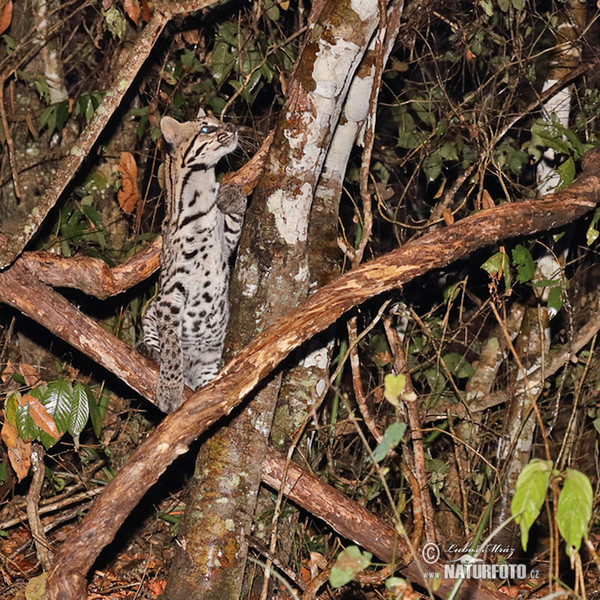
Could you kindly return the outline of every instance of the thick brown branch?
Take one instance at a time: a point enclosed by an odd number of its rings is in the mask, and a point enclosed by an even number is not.
[[[175,413],[169,415],[134,453],[59,552],[49,579],[48,599],[84,598],[85,592],[85,576],[102,548],[109,543],[128,514],[174,459],[185,451],[196,437],[219,418],[228,413],[292,350],[336,320],[349,309],[376,295],[390,290],[432,269],[439,268],[467,255],[476,250],[504,239],[556,228],[581,217],[600,203],[599,151],[586,156],[586,173],[568,188],[543,199],[504,205],[475,214],[449,227],[435,231],[387,255],[358,267],[320,290],[257,337],[236,356],[211,383],[195,394]],[[27,314],[116,374],[148,398],[153,398],[156,379],[156,368],[82,314],[49,288],[35,282],[23,265],[17,264],[0,275],[0,300]]]
[[[104,299],[127,290],[148,277],[159,268],[159,258],[162,239],[159,235],[148,245],[130,259],[111,269],[105,262],[100,259],[82,256],[67,258],[48,252],[26,252],[18,261],[41,281],[54,287],[62,287],[79,289],[92,296]]]

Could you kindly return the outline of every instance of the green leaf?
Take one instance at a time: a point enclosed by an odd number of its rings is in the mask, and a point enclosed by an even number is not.
[[[398,399],[404,390],[406,383],[406,377],[402,374],[397,375],[387,374],[384,379],[384,397],[393,405],[397,407],[399,403]]]
[[[559,285],[555,287],[552,287],[549,291],[547,303],[548,308],[552,310],[556,313],[558,313],[562,307],[564,303],[562,293],[562,289]]]
[[[107,11],[103,11],[104,23],[104,27],[116,38],[120,40],[124,38],[126,31],[126,20],[122,13],[113,4]]]
[[[402,440],[403,437],[406,430],[406,424],[402,422],[395,422],[388,426],[381,441],[373,452],[373,455],[375,462],[380,462],[388,455],[391,450],[395,449]]]
[[[537,519],[544,501],[552,472],[552,462],[539,459],[533,459],[529,464],[525,466],[517,481],[516,490],[511,505],[511,512],[521,529],[522,548],[526,551],[528,541],[529,531],[533,522]]]
[[[571,184],[575,178],[576,174],[576,168],[574,159],[570,156],[566,161],[557,167],[556,170],[560,177],[560,182],[557,189],[560,189]]]
[[[418,99],[411,102],[412,107],[415,111],[419,118],[428,126],[433,129],[436,124],[436,117],[432,110],[433,104],[430,100],[424,99]]]
[[[440,174],[442,170],[443,164],[442,158],[439,153],[439,151],[435,151],[426,158],[423,164],[423,168],[425,173],[427,177],[430,182],[434,181]]]
[[[600,232],[594,227],[600,218],[600,208],[596,208],[592,220],[588,228],[586,235],[587,244],[592,245],[598,237]]]
[[[239,36],[239,32],[238,27],[236,23],[226,22],[219,26],[216,36],[216,40],[222,40],[231,46],[236,47],[238,46]]]
[[[16,416],[19,405],[20,396],[20,392],[15,392],[10,395],[6,400],[4,406],[7,421],[14,426],[16,425]]]
[[[72,403],[72,389],[70,383],[63,379],[56,379],[48,384],[46,394],[40,400],[49,413],[53,418],[60,433],[64,433],[68,431],[71,419]]]
[[[51,96],[51,92],[47,80],[43,77],[39,77],[34,80],[34,85],[40,97],[46,104],[50,104]]]
[[[491,0],[480,0],[479,5],[481,6],[485,13],[488,17],[492,17],[493,15],[493,8]]]
[[[495,275],[499,273],[502,269],[506,270],[509,265],[509,260],[507,254],[503,252],[497,252],[485,261],[480,267],[485,270],[490,274]]]
[[[226,80],[235,65],[236,60],[230,51],[230,48],[228,44],[224,42],[217,42],[214,47],[211,60],[212,66],[211,73],[217,84],[219,84]]]
[[[79,434],[83,429],[87,423],[89,414],[89,405],[86,391],[80,383],[76,383],[72,389],[72,397],[70,421],[68,431],[74,436]]]
[[[350,546],[339,554],[331,571],[330,578],[330,583],[333,588],[338,588],[352,581],[355,575],[369,566],[371,563],[372,554],[368,552],[363,552],[356,546]]]
[[[568,556],[579,551],[583,537],[586,533],[592,515],[593,497],[593,489],[587,476],[579,471],[572,469],[567,469],[565,479],[559,497],[557,509],[557,523],[561,534],[567,544],[566,552]]]
[[[512,259],[517,269],[517,282],[524,283],[529,281],[533,278],[535,271],[535,264],[529,250],[519,244],[512,250]]]
[[[15,49],[17,44],[16,40],[7,34],[2,34],[4,35],[0,36],[3,40],[5,44],[7,54],[11,54],[14,50]]]
[[[443,359],[449,372],[459,378],[470,378],[475,373],[475,369],[473,367],[465,358],[462,354],[455,352],[449,352],[444,355]]]
[[[93,431],[97,438],[99,438],[101,433],[102,429],[103,416],[94,396],[93,392],[89,386],[85,386],[86,397],[87,399],[90,418],[92,425]]]
[[[29,405],[27,404],[24,406],[19,406],[16,415],[16,426],[19,437],[26,442],[37,439],[40,433],[40,429],[36,426],[31,417],[29,411]]]

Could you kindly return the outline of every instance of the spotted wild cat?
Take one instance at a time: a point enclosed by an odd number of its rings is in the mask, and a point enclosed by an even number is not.
[[[180,123],[169,117],[163,117],[160,124],[166,150],[165,167],[166,212],[162,227],[163,244],[157,297],[149,304],[143,320],[144,340],[137,345],[139,352],[161,364],[157,390],[157,405],[164,412],[171,412],[180,405],[184,383],[194,390],[212,380],[219,368],[229,314],[228,299],[229,259],[238,244],[247,199],[240,187],[233,185],[218,186],[214,167],[219,160],[237,147],[237,132],[233,126],[206,115],[201,109],[196,120]]]

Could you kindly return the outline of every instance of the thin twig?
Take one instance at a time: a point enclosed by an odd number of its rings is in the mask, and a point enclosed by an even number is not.
[[[46,573],[51,567],[53,558],[53,554],[48,543],[40,517],[38,507],[44,480],[45,470],[44,458],[45,452],[43,447],[40,443],[34,442],[31,449],[31,460],[33,476],[29,489],[27,497],[27,515],[38,557]]]

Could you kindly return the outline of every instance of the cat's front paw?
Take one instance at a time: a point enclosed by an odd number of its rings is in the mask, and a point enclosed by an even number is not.
[[[247,202],[247,198],[242,188],[235,184],[227,184],[220,187],[217,199],[217,207],[225,214],[243,214],[246,208]]]

